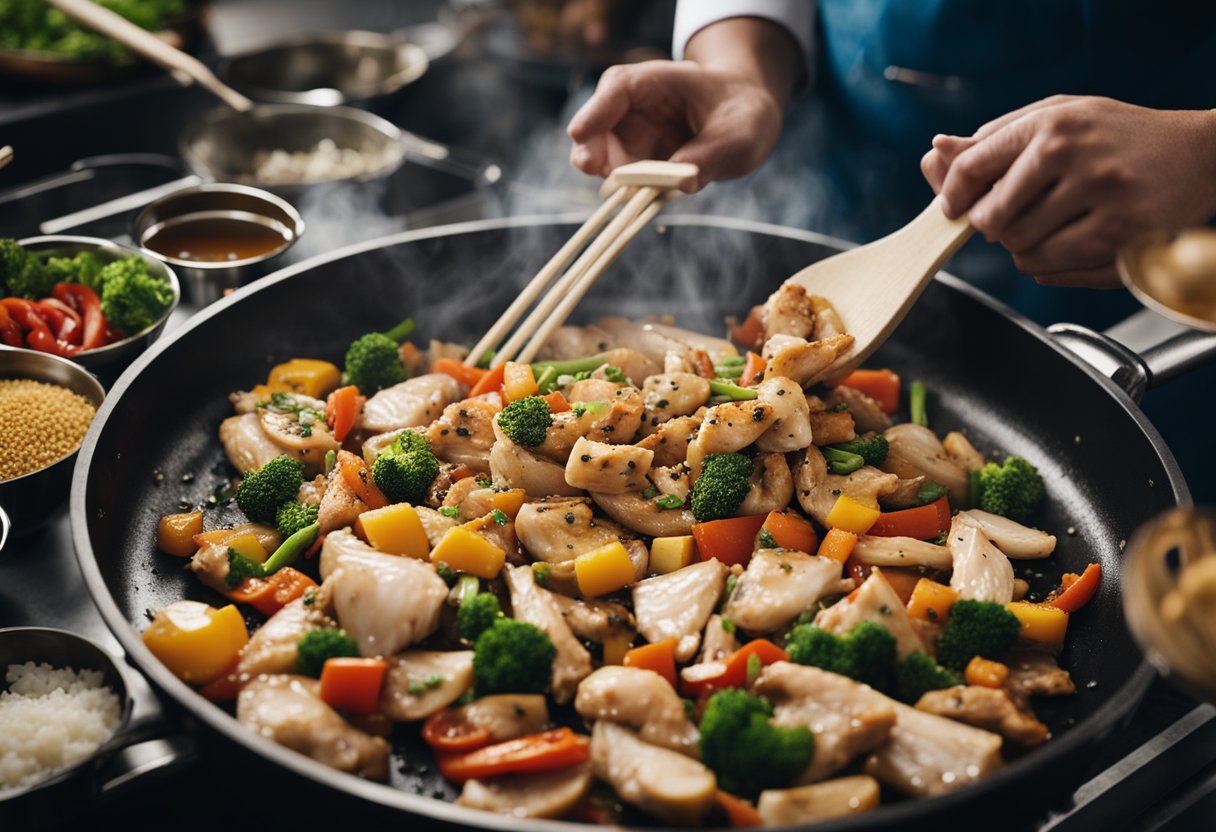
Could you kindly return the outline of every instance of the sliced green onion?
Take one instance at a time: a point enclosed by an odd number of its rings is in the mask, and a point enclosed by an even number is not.
[[[922,505],[932,503],[948,493],[948,489],[940,484],[931,480],[926,480],[919,488],[916,495],[917,502]]]
[[[536,378],[536,382],[540,393],[545,394],[553,392],[558,385],[558,375],[556,370],[551,367],[546,367]]]
[[[324,460],[324,473],[328,476],[333,470],[336,464],[336,450],[330,449],[332,450],[327,451]]]
[[[744,356],[734,355],[722,357],[719,361],[720,365],[729,367],[736,366],[742,366],[745,364],[745,360]]]
[[[915,381],[911,384],[910,391],[910,409],[911,421],[915,424],[923,426],[927,426],[928,422],[926,408],[926,397],[927,391],[923,381]]]
[[[713,379],[708,382],[712,393],[728,397],[729,400],[736,401],[740,401],[753,400],[758,398],[758,394],[756,390],[742,387],[728,382],[716,379]]]
[[[655,499],[655,503],[662,509],[668,510],[681,508],[684,503],[677,495],[667,494]]]
[[[652,483],[643,490],[642,495],[644,499],[652,499],[660,494],[658,490]]]
[[[743,368],[738,366],[714,366],[715,374],[718,378],[729,379],[737,379],[741,377],[743,372]]]

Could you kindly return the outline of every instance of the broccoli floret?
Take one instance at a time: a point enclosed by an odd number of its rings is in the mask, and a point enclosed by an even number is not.
[[[704,461],[702,472],[693,489],[691,505],[694,517],[701,522],[722,519],[733,516],[746,496],[750,487],[749,478],[753,470],[752,460],[740,454],[710,454]]]
[[[507,618],[500,618],[478,636],[474,646],[473,668],[474,688],[479,696],[497,693],[543,693],[549,688],[556,651],[548,635],[538,628],[528,623]]]
[[[895,668],[895,690],[897,699],[914,706],[926,692],[951,687],[962,684],[962,680],[959,674],[940,665],[924,653],[914,651]]]
[[[883,435],[876,435],[870,438],[858,439],[834,444],[828,447],[849,453],[860,455],[866,464],[875,467],[881,466],[886,459],[889,451],[889,442]]]
[[[345,356],[345,372],[350,384],[356,385],[363,394],[371,395],[383,388],[392,386],[406,380],[406,373],[399,349],[400,344],[412,333],[414,326],[412,318],[407,318],[392,329],[383,333],[367,333],[355,340],[349,347]]]
[[[107,264],[97,273],[96,280],[101,286],[100,295],[102,311],[108,322],[128,335],[133,335],[153,325],[171,305],[173,300],[173,290],[167,281],[150,273],[147,263],[141,257],[133,256]]]
[[[979,507],[983,510],[1022,522],[1028,521],[1045,497],[1045,485],[1036,468],[1021,457],[1007,457],[1003,466],[990,462],[979,471]]]
[[[392,444],[378,455],[372,467],[373,478],[378,488],[392,502],[407,502],[413,504],[423,501],[431,484],[439,474],[439,464],[427,438],[416,432],[407,430],[402,432]]]
[[[262,578],[265,574],[262,565],[243,556],[233,549],[228,548],[228,571],[225,577],[225,584],[230,588],[236,588],[248,578]]]
[[[1018,619],[1002,605],[994,602],[964,599],[955,602],[950,608],[948,620],[937,645],[938,659],[945,667],[961,670],[973,658],[978,655],[988,659],[1000,661],[1019,635],[1020,627]]]
[[[861,621],[842,637],[809,624],[798,625],[791,632],[786,649],[792,661],[800,664],[814,666],[855,679],[879,690],[885,690],[889,687],[892,668],[896,657],[896,641],[886,628],[874,621]]]
[[[308,631],[297,642],[297,662],[301,673],[310,676],[319,677],[326,661],[331,658],[355,658],[359,656],[358,643],[343,630],[336,628],[322,628]]]
[[[46,269],[53,274],[56,282],[79,283],[88,287],[100,296],[102,285],[100,278],[102,265],[91,251],[80,251],[72,257],[51,257],[46,260]]]
[[[713,694],[707,701],[699,728],[702,761],[718,775],[721,788],[735,795],[754,797],[765,788],[780,788],[788,786],[805,770],[812,756],[814,744],[812,733],[804,726],[788,728],[773,726],[769,720],[773,713],[772,705],[763,698],[739,689],[726,689]]]
[[[33,299],[45,297],[50,294],[51,289],[57,281],[55,274],[48,271],[41,260],[24,249],[13,239],[0,239],[0,288],[4,288],[0,294]]]
[[[247,474],[237,489],[236,500],[240,508],[250,520],[257,522],[275,523],[278,507],[287,502],[294,502],[303,483],[303,463],[284,454],[269,461],[259,470]]]
[[[535,447],[543,443],[548,429],[553,423],[552,413],[546,400],[538,395],[512,401],[498,414],[498,423],[500,428],[515,444],[528,447]]]
[[[461,602],[457,615],[457,626],[461,637],[471,642],[476,642],[481,634],[490,628],[502,615],[500,605],[496,596],[488,592],[480,592],[475,595],[468,596]]]
[[[276,523],[279,533],[285,538],[289,537],[296,532],[316,522],[318,515],[318,506],[301,504],[296,502],[286,502],[279,507],[276,513]]]

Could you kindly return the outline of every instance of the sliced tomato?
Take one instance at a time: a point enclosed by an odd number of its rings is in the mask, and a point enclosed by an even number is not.
[[[493,737],[488,730],[471,722],[460,709],[444,709],[427,718],[422,727],[422,738],[436,753],[469,752],[491,744]]]

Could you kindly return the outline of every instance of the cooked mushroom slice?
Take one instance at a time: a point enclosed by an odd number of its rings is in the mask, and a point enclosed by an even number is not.
[[[543,731],[550,722],[546,697],[542,694],[501,694],[479,697],[469,704],[459,707],[457,714],[458,718],[488,732],[495,743]]]
[[[436,456],[445,461],[464,464],[481,473],[489,472],[489,451],[495,440],[492,424],[497,407],[483,400],[471,399],[448,404],[440,417],[427,428],[426,435]]]
[[[342,625],[356,641],[362,656],[391,656],[434,633],[438,626],[440,610],[448,594],[448,587],[429,564],[413,558],[382,554],[362,543],[347,528],[328,534],[322,547],[321,572],[331,586],[335,613]]]
[[[565,470],[562,465],[537,455],[511,441],[499,428],[495,419],[494,428],[496,439],[489,456],[490,469],[494,481],[525,490],[530,497],[561,496],[582,496],[582,491],[567,484],[565,480]]]
[[[843,634],[862,621],[873,621],[882,625],[895,637],[900,660],[913,652],[929,652],[910,618],[904,605],[879,568],[875,568],[865,582],[847,598],[819,612],[813,623],[823,629]]]
[[[631,445],[613,445],[591,441],[582,436],[574,445],[565,468],[566,483],[573,487],[605,493],[620,493],[639,490],[645,487],[654,453]]]
[[[272,459],[284,453],[283,449],[267,436],[262,429],[260,419],[256,413],[246,413],[229,417],[222,421],[219,430],[219,437],[229,461],[237,470],[243,473],[259,469]]]
[[[654,671],[629,667],[605,666],[594,672],[580,683],[574,705],[579,715],[589,722],[608,720],[636,730],[643,741],[674,750],[699,760],[699,732],[688,716],[681,699],[669,682]]]
[[[274,673],[291,673],[298,671],[298,642],[303,635],[311,630],[336,626],[336,622],[324,613],[325,601],[306,605],[302,597],[284,606],[251,635],[250,639],[240,651],[236,673],[238,678],[251,679],[261,674]]]
[[[460,384],[453,377],[440,373],[418,376],[380,391],[367,400],[357,426],[368,432],[379,433],[407,427],[428,425],[439,418],[446,407],[461,398]]]
[[[654,452],[653,467],[667,467],[679,465],[687,459],[688,446],[698,430],[702,420],[697,416],[682,416],[661,423],[656,427],[651,427],[648,421],[644,427],[649,427],[653,431],[637,442],[637,446]]]
[[[826,405],[831,408],[843,405],[852,417],[857,431],[861,433],[881,433],[893,424],[876,400],[861,391],[850,387],[837,386],[825,398]]]
[[[842,580],[840,563],[831,559],[788,550],[764,549],[755,553],[721,612],[737,626],[751,633],[768,633],[784,627],[825,597],[850,591],[853,587],[852,580]]]
[[[927,713],[899,703],[891,702],[896,712],[896,721],[887,742],[868,758],[863,769],[881,782],[911,796],[931,796],[959,789],[983,778],[1003,765],[1000,751],[1003,741],[999,735]]]
[[[636,635],[636,624],[632,613],[623,605],[609,601],[578,599],[554,592],[550,597],[557,606],[567,624],[578,638],[598,644],[602,644],[617,637],[631,642]]]
[[[1004,737],[1026,747],[1033,747],[1045,742],[1049,735],[1047,727],[1032,715],[1018,708],[1004,689],[973,686],[959,686],[951,688],[926,692],[916,704],[917,709],[1000,734]]]
[[[804,287],[796,283],[784,282],[770,296],[762,308],[761,315],[765,324],[764,337],[766,341],[776,335],[785,335],[807,340],[814,334],[816,319],[816,310]]]
[[[581,553],[609,544],[626,536],[625,531],[615,524],[595,517],[587,498],[549,498],[523,504],[515,520],[515,529],[521,543],[534,559],[554,563],[560,563],[574,558]]]
[[[774,420],[772,425],[756,442],[757,449],[767,452],[788,452],[805,448],[813,442],[810,413],[805,394],[797,383],[787,378],[776,376],[764,380],[757,388],[759,399],[772,405]]]
[[[1005,662],[1010,672],[1005,686],[1014,702],[1023,709],[1029,709],[1029,697],[1038,695],[1047,696],[1068,695],[1076,692],[1076,687],[1068,671],[1060,668],[1054,655],[1043,650],[1015,647]]]
[[[979,528],[987,538],[995,544],[1006,557],[1014,559],[1037,559],[1046,557],[1054,552],[1056,541],[1054,536],[1040,530],[1028,527],[1010,519],[977,509],[972,509],[956,515]]]
[[[949,457],[957,464],[967,470],[976,470],[984,467],[985,461],[982,455],[967,438],[963,433],[957,431],[953,431],[946,434],[943,440],[943,447]]]
[[[651,644],[669,638],[677,638],[676,657],[679,662],[686,662],[695,656],[700,643],[701,633],[724,590],[727,568],[715,559],[705,562],[694,564],[664,575],[649,578],[634,585],[632,589],[633,604],[639,631]]]
[[[237,699],[237,720],[257,733],[335,769],[382,781],[387,779],[390,746],[383,738],[369,735],[352,726],[319,698],[319,680],[293,675],[270,675],[257,678],[244,687]]]
[[[948,533],[947,543],[953,559],[953,570],[949,584],[962,598],[989,601],[1004,604],[1012,601],[1014,576],[1011,564],[1006,556],[990,542],[980,529],[963,518],[956,516]]]
[[[765,341],[762,354],[767,363],[766,378],[780,377],[790,378],[805,389],[825,379],[836,361],[851,349],[854,339],[852,335],[836,335],[818,341],[808,342],[801,338],[784,335],[775,335]]]
[[[380,711],[390,719],[401,722],[421,720],[445,708],[467,691],[472,686],[472,651],[448,651],[412,650],[392,657],[381,691]]]
[[[869,775],[853,775],[811,785],[779,790],[764,790],[757,801],[757,809],[765,824],[771,826],[792,826],[824,821],[873,810],[879,805],[879,783]]]
[[[967,505],[969,473],[947,454],[941,442],[933,432],[926,427],[910,423],[897,424],[883,433],[889,444],[888,457],[881,467],[885,471],[896,474],[902,478],[910,478],[923,475],[949,489],[950,502],[956,505]]]
[[[563,704],[571,700],[580,681],[591,673],[591,658],[586,649],[574,636],[547,590],[537,586],[531,568],[507,566],[506,575],[514,617],[533,625],[544,631],[554,644],[556,655],[553,668],[552,693],[558,703]]]
[[[329,475],[326,489],[319,506],[317,520],[321,534],[352,525],[361,513],[370,508],[358,496],[342,474],[339,466],[335,466]],[[339,463],[346,457],[358,458],[346,450],[338,450]]]
[[[778,662],[765,668],[757,678],[753,691],[771,701],[774,707],[773,724],[785,727],[805,726],[812,730],[815,740],[812,761],[797,783],[809,783],[819,781],[842,769],[858,756],[878,748],[888,737],[895,720],[895,713],[890,700],[867,686],[837,674],[788,662]]]
[[[695,518],[688,508],[670,509],[661,508],[654,500],[643,497],[641,491],[619,494],[608,494],[591,491],[591,496],[596,504],[615,521],[632,530],[648,536],[676,536],[690,534]]]
[[[890,567],[909,567],[922,566],[940,570],[948,570],[952,568],[952,555],[947,547],[909,537],[887,537],[867,535],[860,535],[851,555],[860,563],[873,566]]]
[[[710,389],[708,380],[692,373],[677,372],[649,376],[641,387],[643,393],[645,433],[652,432],[659,425],[673,418],[693,414],[710,399]]]
[[[825,459],[817,447],[808,447],[794,468],[795,492],[800,506],[818,522],[825,525],[827,517],[840,495],[844,494],[857,501],[867,505],[875,505],[877,501],[898,486],[899,477],[881,471],[870,466],[865,466],[847,475],[829,474]]]
[[[586,797],[591,785],[591,768],[589,762],[544,773],[505,775],[483,780],[473,779],[466,782],[456,803],[463,806],[511,815],[518,818],[561,818]]]
[[[714,774],[699,762],[677,752],[646,743],[630,730],[607,720],[601,720],[594,726],[591,743],[591,761],[594,775],[611,785],[622,799],[672,824],[691,825],[699,823],[712,807],[717,786]]]
[[[736,513],[742,516],[766,514],[772,511],[781,511],[789,505],[794,489],[793,478],[784,455],[780,453],[761,453],[754,459],[754,472],[749,479],[749,490]]]
[[[698,658],[698,664],[721,661],[736,651],[740,645],[735,633],[735,628],[733,622],[717,614],[710,616],[705,628],[701,652]]]

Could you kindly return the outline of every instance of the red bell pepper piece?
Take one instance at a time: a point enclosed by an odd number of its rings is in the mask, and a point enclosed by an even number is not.
[[[0,303],[4,305],[12,319],[22,328],[26,346],[33,349],[61,356],[70,356],[76,354],[80,348],[68,343],[57,340],[46,320],[40,313],[39,307],[33,302],[19,298],[4,298]]]
[[[726,566],[739,565],[746,566],[754,550],[756,536],[769,515],[764,514],[697,523],[693,525],[692,530],[701,559],[706,562],[714,557]]]
[[[24,342],[23,331],[21,327],[12,317],[5,306],[0,305],[0,339],[5,345],[13,347],[24,347]]]
[[[882,513],[867,533],[872,536],[889,537],[910,537],[924,540],[935,538],[950,528],[950,511],[947,498],[943,496],[934,502],[926,505],[902,510]]]
[[[100,300],[93,290],[84,285],[61,282],[52,287],[52,295],[58,300],[69,305],[80,313],[83,320],[84,332],[81,346],[85,351],[105,345],[106,321],[102,312]]]
[[[1066,573],[1063,577],[1060,589],[1043,603],[1071,614],[1075,612],[1087,603],[1095,594],[1101,583],[1101,564],[1096,562],[1089,564],[1080,576],[1074,573]]]
[[[733,687],[743,687],[749,684],[749,667],[763,667],[779,661],[788,661],[789,657],[787,652],[766,639],[761,638],[749,642],[741,647],[725,660],[716,664],[722,664],[722,672],[716,675],[691,681],[686,678],[682,680],[682,693],[686,696],[693,698],[715,691]]]

